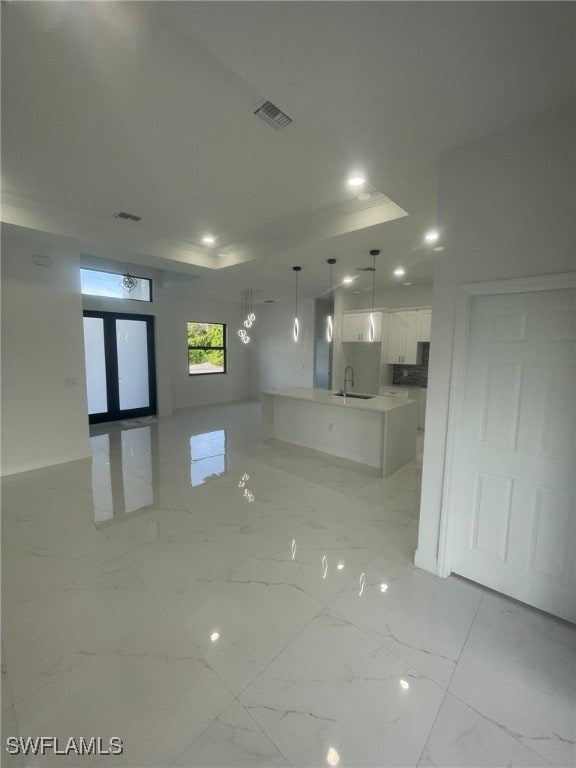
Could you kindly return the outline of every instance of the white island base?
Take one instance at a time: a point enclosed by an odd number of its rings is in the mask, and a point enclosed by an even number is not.
[[[383,396],[375,396],[366,400],[334,395],[328,391],[303,388],[296,388],[262,393],[262,406],[261,429],[263,439],[273,438],[323,452],[380,469],[385,478],[415,458],[419,404],[415,401]]]

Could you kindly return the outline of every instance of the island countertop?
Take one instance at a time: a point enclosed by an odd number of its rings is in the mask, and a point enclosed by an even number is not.
[[[337,406],[344,408],[383,413],[413,405],[415,401],[403,398],[375,395],[367,399],[359,399],[349,396],[345,397],[339,396],[328,390],[298,387],[282,390],[263,391],[262,395],[284,397],[306,401],[319,404]]]
[[[328,390],[299,388],[262,392],[261,434],[264,439],[273,438],[330,454],[380,469],[383,476],[387,476],[414,459],[416,447],[418,404],[415,400],[390,396],[372,396],[366,400],[349,397],[343,398]]]

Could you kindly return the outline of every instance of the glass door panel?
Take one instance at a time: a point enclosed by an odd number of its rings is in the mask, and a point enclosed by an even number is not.
[[[85,360],[86,366],[88,413],[91,414],[108,412],[107,381],[104,336],[104,322],[102,318],[90,317],[84,317]]]
[[[118,371],[119,405],[121,411],[139,408],[147,408],[150,404],[148,373],[147,321],[116,319],[116,336]]]

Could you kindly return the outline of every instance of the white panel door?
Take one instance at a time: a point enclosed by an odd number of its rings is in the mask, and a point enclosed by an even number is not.
[[[452,564],[452,571],[563,618],[576,621],[574,551],[575,521],[574,479],[575,475],[575,290],[568,289],[473,297],[466,373],[463,416],[456,440],[456,484]]]

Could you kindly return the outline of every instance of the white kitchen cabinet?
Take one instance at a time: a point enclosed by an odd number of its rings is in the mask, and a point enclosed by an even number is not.
[[[342,342],[370,342],[370,312],[363,312],[361,313],[345,313],[342,317]],[[380,342],[382,338],[382,312],[373,312],[374,328],[374,337],[372,341],[376,342]]]
[[[379,386],[379,396],[388,396],[399,397],[407,399],[416,399],[413,395],[414,390],[408,386],[404,386],[400,385],[395,387],[385,385],[387,386]]]
[[[389,329],[388,352],[387,360],[388,364],[403,364],[412,365],[419,364],[421,360],[421,350],[418,346],[419,342],[429,340],[429,331],[431,315],[431,310],[407,310],[396,312],[391,312],[389,319]],[[428,337],[422,339],[423,334]]]
[[[418,354],[418,338],[420,330],[420,311],[409,311],[404,313],[404,318],[406,330],[405,347],[402,363],[415,365],[419,363]]]
[[[420,316],[419,332],[419,336],[418,341],[425,342],[429,342],[431,333],[431,310],[420,310],[419,314]]]
[[[418,310],[413,311],[390,312],[388,354],[387,364],[409,364],[413,365],[418,363],[418,345],[420,330],[420,314]]]
[[[388,364],[399,363],[405,350],[405,325],[401,313],[391,313],[389,317],[389,336],[387,360]]]
[[[353,341],[361,341],[362,325],[362,315],[349,313],[350,314],[343,314],[342,319],[342,342]]]

